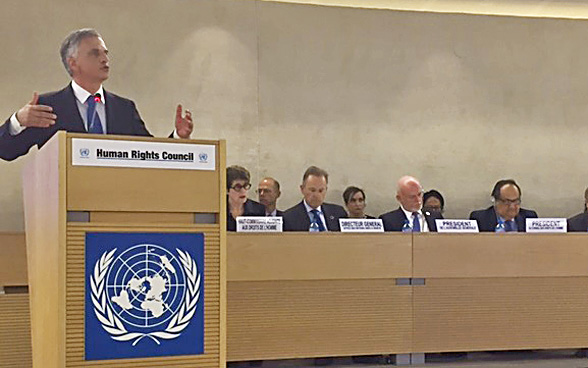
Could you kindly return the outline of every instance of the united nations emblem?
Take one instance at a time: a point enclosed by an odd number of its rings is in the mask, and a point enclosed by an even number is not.
[[[139,244],[126,249],[115,258],[116,248],[103,253],[94,265],[89,284],[93,310],[103,329],[116,341],[129,342],[134,346],[146,337],[159,345],[161,340],[175,339],[181,335],[183,330],[189,325],[197,309],[200,296],[201,277],[196,261],[186,252],[176,248],[176,253],[155,244]]]
[[[199,162],[202,163],[207,163],[208,161],[208,154],[204,152],[200,152],[198,156],[199,158]]]
[[[82,148],[78,151],[80,151],[80,156],[83,158],[88,158],[90,153],[90,150],[87,148]]]

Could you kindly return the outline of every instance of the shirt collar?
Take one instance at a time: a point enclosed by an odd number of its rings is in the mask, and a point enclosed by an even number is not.
[[[497,223],[506,223],[507,221],[497,213],[496,209],[495,211],[497,220]],[[515,220],[514,218],[511,220],[509,221],[513,221]]]
[[[400,207],[404,213],[407,219],[412,219],[413,215],[413,212],[410,212],[405,209],[401,204]],[[423,216],[422,211],[422,210],[418,209],[420,210],[416,211],[420,216]]]
[[[314,210],[311,206],[310,207],[304,199],[303,202],[306,209],[306,211],[307,213],[312,211],[313,210]],[[315,209],[319,211],[319,213],[322,213],[322,209],[321,207],[323,206],[320,206]]]
[[[72,87],[74,94],[76,98],[80,103],[85,104],[87,99],[91,94],[91,93],[87,91],[76,83],[73,79],[72,81]],[[99,93],[102,97],[101,99],[102,105],[103,103],[105,106],[105,102],[103,86],[101,85],[97,92],[95,93]]]
[[[277,208],[275,209],[270,213],[266,213],[266,216],[269,217],[276,217],[277,215]]]

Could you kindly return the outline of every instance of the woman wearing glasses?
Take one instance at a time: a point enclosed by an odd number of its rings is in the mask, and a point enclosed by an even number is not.
[[[248,192],[251,186],[250,181],[250,174],[246,168],[236,165],[227,167],[227,231],[236,231],[236,218],[240,216],[265,216],[265,207],[259,203],[247,198]]]
[[[444,199],[442,195],[439,191],[433,189],[424,193],[423,198],[423,212],[436,212],[440,214],[444,213]],[[441,219],[444,217],[440,217]]]

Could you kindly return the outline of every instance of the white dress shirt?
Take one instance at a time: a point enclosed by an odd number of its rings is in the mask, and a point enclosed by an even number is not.
[[[319,216],[321,221],[322,222],[326,232],[327,230],[328,232],[328,226],[327,228],[325,217],[323,212],[321,206],[320,206],[316,208],[319,212]],[[305,207],[311,223],[313,222],[313,216],[314,216],[311,211],[315,209],[307,204],[305,200],[303,200],[304,205]]]
[[[420,226],[421,232],[429,232],[429,230],[427,222],[422,212],[422,210],[420,210],[416,213],[418,213],[418,218]],[[411,228],[415,228],[413,223],[414,219],[413,217],[413,213],[408,211],[401,206],[400,206],[405,215],[408,220],[409,218],[409,223],[411,224]]]

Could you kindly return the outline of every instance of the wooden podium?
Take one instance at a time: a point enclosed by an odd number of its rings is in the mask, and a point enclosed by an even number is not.
[[[24,187],[28,272],[30,292],[31,327],[34,367],[173,367],[177,366],[206,367],[225,367],[225,251],[226,247],[225,218],[225,141],[201,141],[89,135],[59,132],[44,146],[24,169]],[[86,233],[202,233],[204,237],[204,299],[196,308],[204,308],[204,354],[99,360],[86,360],[85,329],[87,284],[85,262]],[[175,144],[213,146],[214,168],[207,170],[73,165],[74,155],[79,154],[71,146],[84,139],[141,145],[150,142],[170,145]],[[208,158],[202,153],[200,160]]]

